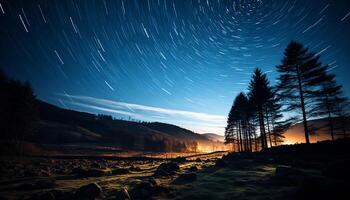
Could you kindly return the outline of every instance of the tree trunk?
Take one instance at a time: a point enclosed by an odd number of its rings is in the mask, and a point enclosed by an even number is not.
[[[330,109],[328,109],[328,117],[330,128],[331,134],[331,138],[333,142],[334,140],[334,129],[333,122],[331,114]]]
[[[258,113],[259,117],[260,131],[261,138],[262,148],[263,149],[267,148],[266,147],[265,143],[266,139],[265,130],[264,123],[264,119],[263,114],[261,109],[260,108]]]
[[[304,98],[304,93],[302,88],[301,77],[299,69],[299,66],[297,66],[297,71],[298,85],[300,97],[301,105],[303,120],[304,130],[306,143],[308,144],[310,143],[309,138],[309,132],[307,122],[305,107]]]
[[[270,145],[271,148],[272,146],[272,141],[271,137],[270,126],[268,114],[267,109],[265,114],[266,116],[267,127],[269,139]]]

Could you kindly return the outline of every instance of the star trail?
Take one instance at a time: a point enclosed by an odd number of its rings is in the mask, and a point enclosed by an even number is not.
[[[0,0],[0,65],[9,76],[21,80],[29,80],[32,84],[37,97],[61,107],[89,112],[110,114],[117,118],[168,122],[199,132],[214,132],[223,134],[227,114],[234,98],[241,90],[246,90],[253,69],[260,66],[274,85],[277,74],[275,67],[282,58],[284,49],[290,40],[296,40],[302,42],[321,57],[322,62],[331,66],[332,72],[337,74],[337,81],[344,85],[345,95],[350,96],[350,82],[347,76],[350,72],[350,57],[349,53],[350,41],[350,3],[346,0],[284,0],[104,0]]]

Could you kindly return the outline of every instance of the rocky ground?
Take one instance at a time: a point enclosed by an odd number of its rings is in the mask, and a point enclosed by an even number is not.
[[[151,158],[123,159],[99,159],[95,158],[75,159],[33,158],[11,159],[2,159],[1,164],[0,199],[122,199],[167,199],[171,200],[186,199],[198,199],[202,200],[213,199],[265,199],[349,199],[348,192],[350,188],[350,173],[349,140],[335,143],[326,143],[307,145],[284,146],[257,153],[237,153],[227,154],[223,152],[195,156],[183,157],[172,159]]]
[[[0,162],[0,199],[124,199],[119,196],[123,191],[134,199],[138,199],[161,198],[166,198],[174,196],[175,189],[171,186],[173,182],[177,184],[187,181],[188,176],[192,176],[192,180],[196,178],[196,172],[214,165],[217,159],[223,156],[227,152],[216,152],[218,153],[193,155],[186,157],[179,157],[174,159],[162,158],[100,158],[96,157],[80,159],[62,157],[58,158],[2,158]]]

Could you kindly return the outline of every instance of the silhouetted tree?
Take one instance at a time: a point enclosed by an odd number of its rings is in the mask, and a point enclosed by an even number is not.
[[[269,82],[265,74],[263,74],[261,70],[257,68],[256,70],[255,70],[249,85],[249,91],[248,95],[252,105],[253,110],[257,113],[257,115],[259,123],[262,147],[263,149],[268,147],[266,135],[264,114],[267,110],[267,106],[273,97],[272,89],[269,85]]]
[[[301,44],[294,41],[291,41],[285,50],[283,59],[281,64],[277,66],[277,70],[280,74],[277,87],[279,96],[286,106],[286,111],[292,111],[301,110],[306,143],[309,143],[309,132],[307,122],[307,118],[313,114],[313,104],[317,97],[318,97],[316,92],[323,83],[329,81],[329,77],[325,74],[329,66],[323,66],[319,60],[319,56],[313,53],[311,53]]]
[[[249,135],[247,128],[248,128],[247,124],[249,119],[248,118],[248,99],[245,94],[241,92],[235,99],[229,114],[227,124],[225,135],[226,142],[230,141],[232,142],[237,141],[238,151],[245,151],[249,150],[248,147],[248,138],[249,140],[248,133]]]
[[[1,134],[0,138],[5,141],[10,143],[11,147],[14,149],[17,154],[21,152],[22,143],[26,136],[32,133],[37,116],[36,99],[33,93],[31,86],[28,81],[23,84],[19,81],[8,79],[4,73],[0,70],[0,114],[0,134]]]
[[[334,79],[335,75],[328,75],[331,80],[322,84],[320,91],[318,91],[317,105],[316,107],[319,115],[322,116],[326,116],[328,119],[328,123],[330,130],[332,140],[334,140],[334,117],[339,117],[341,116],[343,112],[342,111],[346,109],[347,100],[348,99],[343,96],[342,91],[342,86],[337,84],[335,80]]]

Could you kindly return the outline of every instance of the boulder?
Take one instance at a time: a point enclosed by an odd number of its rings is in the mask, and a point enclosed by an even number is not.
[[[188,160],[184,157],[179,156],[174,159],[172,160],[175,162],[180,163],[185,162]]]
[[[116,195],[116,200],[131,200],[131,198],[129,194],[127,189],[126,188],[122,188],[121,191],[120,189]]]
[[[130,173],[130,170],[125,168],[116,168],[112,169],[112,175],[115,175],[128,174]]]
[[[185,173],[187,174],[183,174],[179,175],[179,177],[175,179],[173,183],[176,184],[183,184],[195,181],[197,179],[197,175],[194,173]]]
[[[194,161],[197,162],[202,162],[201,158],[198,158]]]
[[[143,170],[139,167],[132,166],[128,169],[131,171],[135,171],[138,172]]]
[[[173,175],[177,172],[176,171],[180,169],[179,165],[178,164],[173,162],[168,162],[170,163],[163,163],[160,165],[158,167],[154,173],[154,176],[166,176]]]
[[[216,168],[220,168],[227,167],[227,163],[222,159],[218,159],[217,161],[216,159],[215,166]]]
[[[97,169],[95,168],[87,170],[83,168],[75,168],[72,170],[72,174],[73,173],[80,177],[98,177],[110,175],[112,174],[112,171],[108,169],[102,170],[104,169]]]
[[[93,168],[101,168],[101,165],[98,163],[95,162],[91,164],[90,167]]]
[[[199,170],[198,169],[197,166],[191,166],[189,169],[190,172],[194,172]]]
[[[169,189],[167,188],[154,183],[155,182],[150,181],[146,181],[138,184],[131,190],[131,195],[132,199],[152,199],[152,197],[157,196],[164,194],[169,193]]]
[[[102,191],[101,187],[96,183],[90,183],[92,184],[85,185],[79,188],[75,193],[75,199],[93,200],[97,197],[101,195]]]

